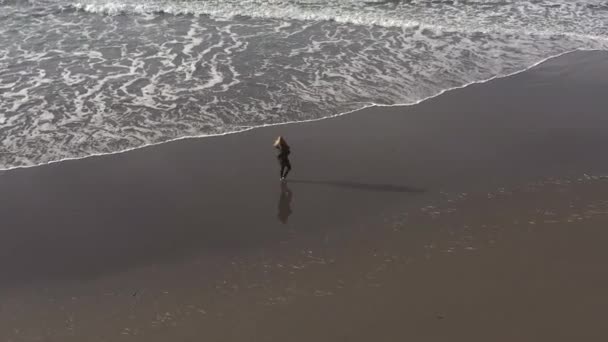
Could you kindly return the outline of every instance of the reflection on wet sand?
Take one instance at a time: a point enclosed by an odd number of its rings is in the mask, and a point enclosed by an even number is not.
[[[293,194],[289,187],[288,188],[287,182],[281,182],[280,191],[280,195],[278,205],[278,213],[277,217],[281,223],[286,224],[288,221],[288,219],[292,212],[291,207],[291,203],[293,196]]]

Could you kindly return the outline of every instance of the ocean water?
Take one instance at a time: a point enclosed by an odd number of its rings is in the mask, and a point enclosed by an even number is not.
[[[453,88],[521,71],[547,58],[578,49],[608,49],[608,0],[384,0],[0,0],[0,169],[43,164],[54,161],[122,151],[184,137],[223,134],[271,124],[317,119],[344,113],[371,105],[413,104]]]

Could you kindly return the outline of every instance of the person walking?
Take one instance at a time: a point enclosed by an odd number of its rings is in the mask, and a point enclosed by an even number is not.
[[[285,139],[281,135],[275,140],[274,147],[280,151],[277,157],[280,165],[280,179],[284,181],[288,174],[292,170],[291,164],[289,158],[290,152],[290,148]]]

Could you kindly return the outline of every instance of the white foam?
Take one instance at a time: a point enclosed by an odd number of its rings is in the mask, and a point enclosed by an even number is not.
[[[608,18],[608,8],[602,0],[582,1],[548,1],[544,2],[530,1],[471,1],[449,4],[437,3],[431,0],[400,4],[388,7],[368,5],[364,2],[356,0],[340,0],[307,2],[272,0],[261,1],[255,0],[216,0],[194,1],[155,0],[142,2],[138,0],[82,0],[71,3],[74,8],[88,12],[114,15],[128,13],[134,14],[163,13],[178,15],[188,14],[203,15],[228,19],[240,16],[269,19],[313,21],[327,21],[368,26],[375,25],[386,27],[416,27],[437,30],[449,30],[550,35],[561,34],[603,39],[606,32],[605,23]]]
[[[482,80],[472,82],[463,85],[445,89],[434,95],[409,103],[405,103],[389,105],[375,104],[369,104],[357,109],[325,117],[312,119],[260,125],[249,127],[234,131],[217,134],[206,134],[186,136],[167,140],[161,142],[148,144],[107,153],[96,153],[80,157],[69,157],[33,165],[26,165],[4,168],[0,168],[0,171],[10,171],[44,166],[53,164],[66,162],[112,155],[125,153],[144,148],[152,147],[163,144],[189,139],[196,139],[222,136],[241,133],[255,129],[292,124],[312,122],[335,118],[350,114],[372,107],[389,107],[412,106],[431,100],[448,92],[459,89],[465,88],[472,85],[486,83],[496,79],[510,77],[527,71],[541,64],[553,59],[578,51],[605,51],[607,50],[587,49],[589,50],[580,49],[568,51],[545,58],[534,63],[528,67],[508,74],[498,75]]]

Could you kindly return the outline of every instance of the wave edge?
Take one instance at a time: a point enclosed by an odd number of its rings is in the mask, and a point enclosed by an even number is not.
[[[66,162],[82,160],[92,158],[116,155],[126,153],[137,150],[175,142],[183,140],[209,138],[242,133],[256,129],[292,124],[306,123],[320,121],[340,117],[373,107],[405,107],[414,106],[433,99],[452,91],[465,88],[474,85],[487,83],[499,79],[511,77],[528,71],[548,61],[576,52],[608,52],[608,48],[604,49],[574,49],[544,58],[520,70],[511,73],[495,75],[489,78],[471,82],[462,85],[444,89],[433,95],[408,103],[401,103],[388,105],[384,104],[370,103],[360,108],[324,117],[305,120],[288,121],[279,123],[266,124],[248,127],[241,130],[212,134],[191,135],[143,145],[116,151],[98,153],[77,157],[70,157],[29,165],[23,165],[4,168],[0,168],[0,172],[16,171],[20,170],[47,166]]]

